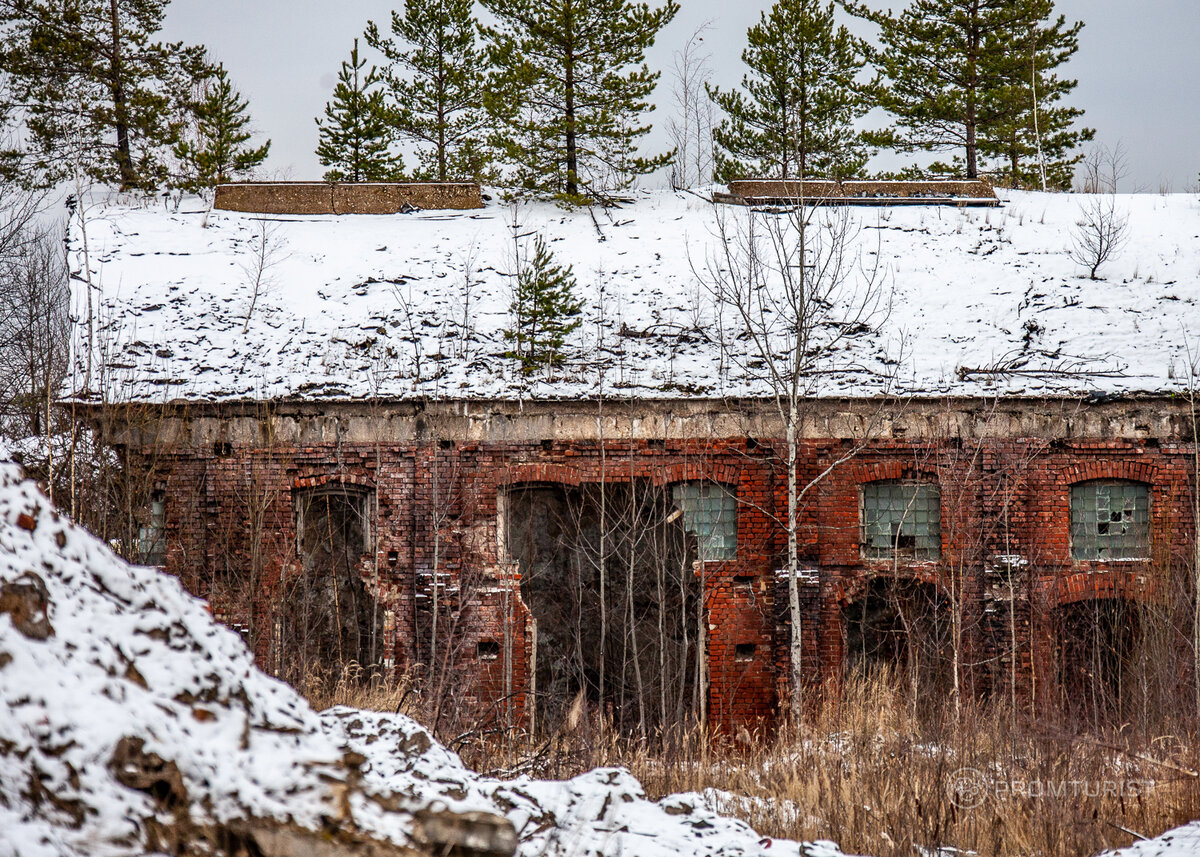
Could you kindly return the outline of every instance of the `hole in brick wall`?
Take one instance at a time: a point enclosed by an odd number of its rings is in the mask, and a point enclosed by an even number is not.
[[[871,581],[867,590],[843,610],[846,666],[848,675],[868,676],[879,671],[907,677],[919,684],[913,688],[924,698],[934,698],[937,692],[949,688],[951,659],[950,615],[944,598],[933,585],[909,579],[881,577]]]
[[[218,442],[213,444],[213,455],[219,457],[226,457],[232,455],[232,445],[228,442]]]
[[[398,563],[398,557],[399,559],[398,551],[394,550],[387,551],[387,561],[389,565],[394,565]]]
[[[501,647],[499,641],[489,640],[478,641],[477,648],[477,657],[481,660],[495,660],[499,659]]]
[[[552,451],[553,443],[552,439],[543,439],[540,443],[542,451]]]
[[[550,732],[568,718],[579,697],[589,711],[611,710],[617,730],[633,732],[644,727],[650,730],[685,722],[698,708],[696,625],[701,580],[692,568],[698,552],[697,537],[685,531],[685,516],[675,508],[669,487],[639,480],[579,485],[516,485],[506,489],[502,509],[505,559],[519,563],[522,595],[537,623],[537,665],[535,677],[538,724]]]
[[[744,592],[752,592],[755,577],[747,575],[739,575],[734,577],[733,584],[735,591]]]
[[[1173,679],[1155,665],[1158,661],[1145,646],[1155,642],[1143,638],[1140,614],[1136,605],[1121,599],[1102,598],[1071,603],[1054,609],[1054,664],[1061,711],[1092,723],[1096,728],[1128,718],[1141,699],[1141,690],[1162,686]]]
[[[280,677],[295,684],[315,676],[322,678],[340,675],[344,666],[354,661],[362,667],[364,676],[379,668],[386,654],[382,611],[364,579],[369,556],[374,551],[371,514],[374,499],[370,491],[354,485],[331,484],[295,493],[296,524],[296,546],[300,567],[295,574],[287,574],[280,587],[276,605],[278,668]]]
[[[759,443],[757,439],[753,437],[747,436],[745,440],[745,446],[747,450],[755,450],[759,448]]]
[[[653,449],[665,449],[665,439],[650,439],[647,443],[648,448]]]
[[[747,662],[754,660],[756,649],[756,644],[752,643],[740,643],[735,645],[735,660],[739,662]]]
[[[438,447],[443,450],[448,450],[453,448],[453,441],[447,439],[443,439],[438,441]]]

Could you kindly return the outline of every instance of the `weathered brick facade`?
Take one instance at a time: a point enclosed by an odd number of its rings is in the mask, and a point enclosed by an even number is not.
[[[196,405],[167,408],[151,429],[104,417],[107,433],[151,463],[167,502],[167,567],[229,622],[252,628],[255,650],[268,665],[277,654],[271,619],[285,581],[297,569],[297,494],[332,483],[359,486],[372,497],[372,550],[362,558],[361,574],[388,610],[385,646],[398,671],[453,675],[460,703],[526,718],[533,652],[532,619],[520,596],[520,570],[504,548],[504,496],[514,486],[716,481],[737,491],[737,559],[697,564],[707,627],[707,718],[719,730],[770,726],[789,690],[787,580],[778,573],[786,556],[787,483],[777,422],[760,402],[642,402],[638,403],[380,403]],[[1050,628],[1055,608],[1086,598],[1155,599],[1186,564],[1192,538],[1193,438],[1181,404],[1163,398],[1104,402],[1011,399],[907,402],[863,432],[875,403],[821,401],[806,410],[799,460],[801,486],[814,483],[802,501],[800,531],[804,674],[814,688],[839,682],[845,659],[845,608],[862,597],[871,581],[887,576],[929,583],[956,609],[962,686],[981,696],[1015,681],[1035,705],[1053,678]],[[1153,552],[1149,560],[1096,562],[1071,559],[1069,498],[1071,485],[1093,479],[1131,480],[1149,485]],[[941,495],[941,558],[935,562],[863,558],[860,517],[861,485],[897,478],[937,484]],[[435,591],[441,636],[432,634]]]

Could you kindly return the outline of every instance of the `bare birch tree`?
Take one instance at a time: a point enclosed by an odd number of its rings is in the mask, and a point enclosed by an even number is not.
[[[270,271],[283,260],[285,251],[285,241],[278,233],[275,227],[271,226],[264,220],[260,220],[257,230],[249,242],[250,258],[242,267],[251,295],[242,330],[244,336],[247,332],[258,301],[273,286],[274,281]]]
[[[675,154],[671,169],[671,183],[674,188],[690,188],[711,182],[714,162],[713,138],[714,108],[705,88],[711,76],[710,60],[711,54],[704,49],[703,41],[711,26],[711,21],[707,21],[693,31],[681,50],[674,53],[674,80],[672,95],[675,111],[666,126]]]
[[[849,340],[879,328],[888,314],[891,299],[877,253],[870,261],[858,249],[859,232],[847,209],[806,205],[803,199],[783,213],[746,209],[744,214],[718,211],[716,221],[717,252],[697,274],[714,297],[720,314],[732,315],[722,349],[751,384],[766,387],[785,434],[784,464],[787,472],[787,510],[782,523],[786,532],[789,611],[792,624],[791,645],[792,717],[798,721],[802,713],[801,614],[799,595],[799,514],[806,495],[837,467],[858,453],[865,439],[833,456],[821,472],[801,485],[798,471],[801,425],[822,374],[855,368],[847,364]],[[892,375],[881,379],[882,392],[888,392]]]

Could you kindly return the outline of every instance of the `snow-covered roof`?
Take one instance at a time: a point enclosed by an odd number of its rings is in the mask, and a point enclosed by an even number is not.
[[[713,205],[696,194],[646,190],[620,208],[565,210],[550,203],[525,204],[517,214],[520,234],[541,233],[559,261],[572,264],[585,309],[562,369],[527,377],[506,357],[514,248],[511,207],[495,200],[477,212],[423,212],[385,216],[260,216],[214,210],[206,219],[197,201],[172,214],[159,207],[96,205],[87,210],[86,239],[97,326],[91,392],[111,400],[350,399],[369,397],[518,398],[753,396],[770,392],[728,307],[723,314],[700,276],[717,252],[716,217],[745,218],[747,209]],[[880,261],[888,311],[845,341],[820,372],[812,390],[822,395],[870,396],[885,391],[936,396],[1097,392],[1116,394],[1180,390],[1188,386],[1185,340],[1200,329],[1200,195],[1118,195],[1114,207],[1128,216],[1128,242],[1093,282],[1070,256],[1071,233],[1089,196],[1013,192],[997,210],[922,207],[847,209],[856,235],[851,251],[867,266]],[[76,310],[86,326],[83,236],[77,221],[70,237]],[[265,225],[272,260],[253,299],[254,250]],[[87,395],[80,371],[71,392]]]

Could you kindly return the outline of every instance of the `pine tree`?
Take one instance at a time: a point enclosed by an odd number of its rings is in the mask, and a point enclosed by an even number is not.
[[[719,181],[758,175],[785,179],[817,175],[839,178],[860,174],[869,153],[853,124],[871,106],[856,78],[865,63],[865,47],[843,27],[835,27],[833,3],[823,8],[818,0],[780,0],[747,32],[748,44],[741,57],[751,73],[743,76],[741,90],[725,91],[710,87],[709,95],[727,115],[713,133],[719,150],[715,175]]]
[[[10,104],[20,105],[29,149],[25,182],[46,185],[71,177],[77,170],[98,181],[116,184],[123,189],[154,189],[168,177],[167,157],[180,129],[183,103],[191,80],[203,67],[203,48],[155,41],[169,0],[24,0],[0,3],[0,61],[8,79]]]
[[[396,179],[402,169],[401,159],[390,152],[392,137],[382,93],[377,87],[381,77],[374,65],[367,69],[366,60],[360,58],[356,38],[349,61],[342,63],[332,102],[325,104],[325,123],[318,119],[319,141],[316,153],[321,164],[331,168],[323,175],[327,181],[379,181]]]
[[[605,198],[606,192],[628,187],[636,177],[668,164],[671,153],[644,157],[636,155],[636,142],[651,129],[639,123],[659,74],[646,67],[643,56],[661,28],[679,11],[676,0],[656,9],[630,0],[483,0],[484,7],[496,17],[499,26],[485,29],[493,71],[484,99],[499,128],[493,142],[512,169],[511,180],[528,191],[553,194],[572,202]]]
[[[1017,0],[916,0],[898,16],[870,10],[863,3],[842,0],[848,10],[879,25],[882,48],[873,52],[873,59],[888,81],[876,89],[877,102],[895,117],[897,128],[870,135],[870,141],[902,151],[961,151],[953,166],[935,164],[929,169],[934,172],[963,171],[968,178],[977,178],[996,130],[1013,116],[1013,103],[1008,93],[1022,63],[1013,43],[1024,16]]]
[[[385,56],[389,62],[382,75],[387,88],[389,120],[398,134],[416,145],[419,165],[412,177],[425,180],[481,179],[488,164],[483,140],[487,117],[481,103],[486,59],[475,38],[478,25],[472,13],[473,0],[406,0],[403,14],[391,12],[390,35],[385,37],[374,22],[367,24],[366,42]]]
[[[1082,21],[1068,26],[1062,14],[1051,22],[1054,11],[1053,0],[1013,0],[1021,16],[1013,28],[1011,77],[1001,96],[1009,106],[1008,114],[981,143],[981,151],[994,160],[990,170],[998,180],[1010,186],[1065,190],[1071,187],[1075,166],[1085,155],[1076,151],[1081,143],[1094,139],[1094,129],[1074,127],[1083,110],[1060,103],[1077,85],[1077,80],[1060,78],[1053,72],[1077,51]]]
[[[190,134],[186,133],[175,146],[175,154],[183,168],[179,185],[187,190],[198,191],[210,188],[252,171],[264,161],[270,149],[270,140],[258,147],[247,147],[251,134],[248,129],[250,119],[247,113],[248,103],[233,86],[224,67],[217,63],[195,86],[196,94],[189,105],[192,119]]]
[[[563,347],[567,337],[582,323],[578,317],[582,310],[582,303],[573,296],[576,282],[571,266],[563,267],[557,264],[541,236],[534,238],[532,259],[518,260],[515,285],[510,310],[512,326],[504,331],[504,338],[513,345],[507,356],[520,360],[523,372],[530,373],[539,368],[561,365],[564,358]]]

